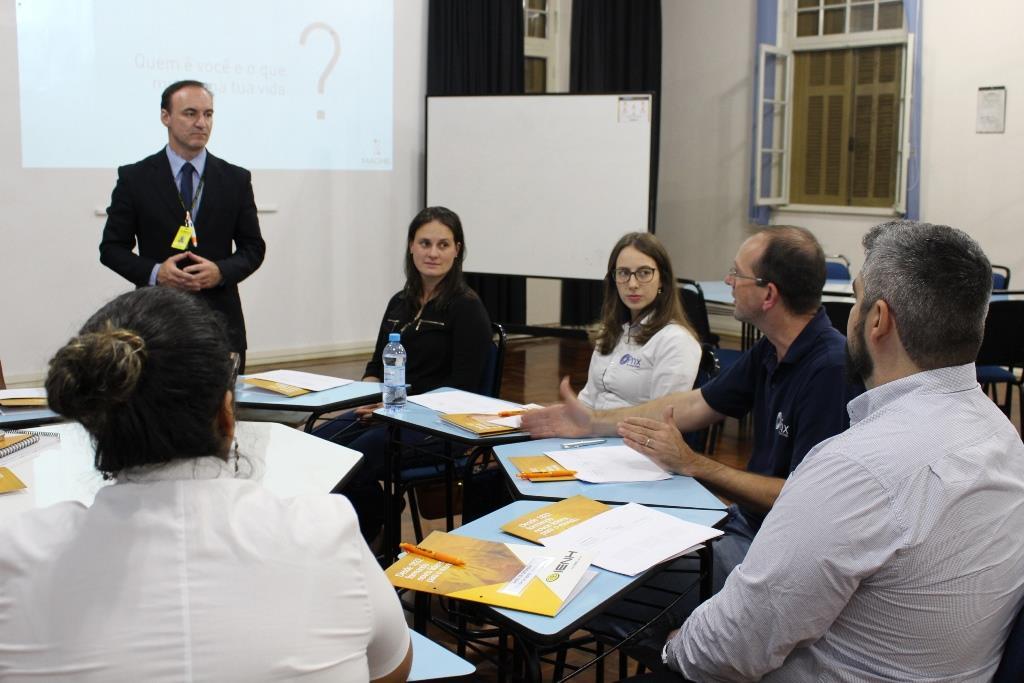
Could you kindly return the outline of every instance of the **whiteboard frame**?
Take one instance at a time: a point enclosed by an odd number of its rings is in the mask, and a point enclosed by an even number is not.
[[[617,239],[627,232],[640,231],[654,232],[655,220],[657,159],[655,152],[657,125],[655,96],[653,92],[584,94],[544,94],[465,96],[427,96],[425,104],[423,205],[444,205],[461,215],[466,234],[467,250],[466,271],[471,273],[565,279],[601,280],[605,274],[608,254]],[[537,264],[522,254],[525,246],[516,239],[522,236],[519,231],[502,225],[501,203],[510,201],[517,211],[522,207],[504,197],[493,205],[499,207],[494,216],[486,216],[480,208],[458,198],[458,190],[432,188],[431,183],[437,176],[437,143],[432,145],[432,102],[466,104],[461,114],[483,107],[500,106],[504,100],[513,103],[516,111],[552,108],[572,112],[574,107],[599,108],[605,104],[613,106],[618,117],[619,101],[623,99],[646,98],[648,115],[641,134],[645,144],[636,147],[631,139],[615,140],[616,144],[628,144],[629,165],[625,173],[639,173],[640,185],[632,188],[630,199],[633,212],[629,218],[600,224],[597,237],[586,232],[586,217],[566,235],[553,229],[540,228],[530,249],[545,254],[563,252],[575,255],[558,263]],[[608,193],[587,187],[568,192],[562,186],[559,190],[563,205],[558,210],[565,212],[571,207],[585,206],[590,213],[615,215],[618,205],[605,207],[593,200],[615,201]],[[623,154],[592,145],[592,153],[604,156],[600,168],[613,167]],[[511,179],[503,177],[507,193],[516,195],[521,179],[513,175]],[[473,150],[490,164],[500,164],[490,153],[490,149],[474,145]],[[494,127],[502,124],[489,119],[484,125],[495,140],[504,140],[502,132]],[[482,175],[472,168],[464,175],[471,182],[479,182]],[[582,140],[568,139],[564,145],[569,149]],[[565,132],[569,139],[578,133],[570,129]],[[455,173],[447,170],[450,186]],[[452,148],[448,140],[443,152],[447,153]],[[626,138],[637,133],[623,132]],[[566,127],[570,122],[558,121]],[[452,194],[438,196],[441,191]]]

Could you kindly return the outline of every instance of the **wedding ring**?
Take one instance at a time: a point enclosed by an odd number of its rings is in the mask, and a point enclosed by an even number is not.
[[[651,443],[651,439],[652,438],[648,437],[644,445],[647,448],[649,448]]]

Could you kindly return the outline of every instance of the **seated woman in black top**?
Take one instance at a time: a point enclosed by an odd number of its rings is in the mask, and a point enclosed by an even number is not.
[[[465,240],[460,219],[454,212],[442,207],[428,207],[418,213],[409,226],[405,265],[406,285],[389,300],[378,334],[376,347],[364,373],[363,381],[380,382],[383,375],[382,352],[390,332],[398,332],[407,354],[406,375],[410,395],[424,393],[445,385],[479,393],[491,343],[490,319],[479,297],[465,284],[462,267],[466,252]],[[361,407],[317,429],[314,433],[364,453],[364,463],[355,478],[342,491],[355,506],[365,539],[372,540],[380,530],[384,517],[384,495],[378,480],[383,478],[388,446],[387,430],[380,424],[367,424],[363,422],[379,405]],[[403,432],[403,441],[414,442],[425,437],[411,432]]]

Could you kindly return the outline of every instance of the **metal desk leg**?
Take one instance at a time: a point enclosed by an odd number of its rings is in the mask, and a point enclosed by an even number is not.
[[[539,648],[523,638],[515,637],[517,649],[521,646],[523,656],[524,674],[525,681],[540,683],[542,681]]]
[[[311,434],[317,421],[323,413],[319,413],[314,411],[307,420],[304,427],[304,431]]]
[[[420,592],[416,592],[414,596],[414,630],[424,635],[427,635],[427,626],[430,620],[431,604],[431,594]]]
[[[698,551],[700,559],[701,574],[700,575],[700,601],[703,602],[712,597],[713,593],[713,550],[711,544],[707,544]]]
[[[452,459],[452,447],[451,442],[446,441],[444,458],[445,462],[446,521],[446,530],[450,532],[454,529],[454,486],[455,472],[454,463]]]
[[[505,683],[507,679],[506,672],[506,666],[508,659],[508,633],[499,627],[498,636],[498,683]]]
[[[384,530],[383,565],[386,567],[391,565],[397,557],[397,548],[400,541],[398,537],[400,533],[400,519],[396,512],[398,508],[396,497],[396,487],[397,471],[400,454],[400,431],[397,426],[388,424],[389,444],[385,469],[384,484],[385,509]]]

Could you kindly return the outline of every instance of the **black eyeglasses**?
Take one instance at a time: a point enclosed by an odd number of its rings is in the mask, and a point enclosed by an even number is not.
[[[624,284],[629,282],[630,278],[635,276],[638,283],[645,284],[652,281],[656,272],[656,268],[646,267],[642,267],[632,271],[626,268],[617,268],[612,271],[613,278],[617,283]]]
[[[237,381],[239,373],[241,357],[237,352],[229,352],[229,359],[232,365],[231,381],[230,382],[229,387],[233,390]]]
[[[734,279],[745,279],[753,281],[758,286],[765,286],[769,283],[765,278],[749,275],[740,274],[734,266],[728,270],[727,276]]]

